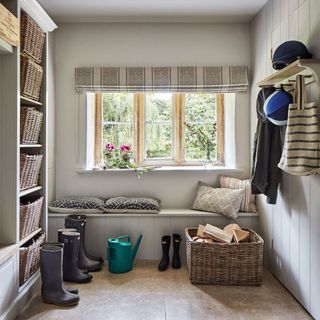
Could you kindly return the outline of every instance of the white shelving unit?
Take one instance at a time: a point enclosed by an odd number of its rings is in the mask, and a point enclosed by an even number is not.
[[[6,297],[0,300],[0,319],[14,319],[23,308],[27,300],[39,286],[39,271],[19,288],[19,248],[42,231],[47,232],[47,212],[47,178],[48,148],[47,144],[48,120],[47,116],[48,108],[48,94],[47,75],[48,65],[47,61],[48,49],[48,33],[57,27],[38,3],[34,0],[6,0],[0,2],[19,19],[23,10],[35,20],[46,34],[46,38],[41,65],[44,71],[40,100],[36,101],[20,96],[20,47],[15,48],[0,39],[0,53],[6,53],[0,55],[0,170],[0,260],[0,284],[0,297]],[[31,195],[44,196],[43,208],[40,227],[22,239],[20,239],[20,201]],[[39,144],[20,144],[20,106],[34,107],[43,112],[43,120]],[[20,152],[31,154],[43,154],[41,173],[38,186],[25,190],[20,190]]]

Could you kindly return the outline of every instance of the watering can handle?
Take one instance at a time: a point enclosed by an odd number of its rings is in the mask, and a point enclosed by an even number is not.
[[[129,235],[125,235],[123,236],[119,236],[118,239],[123,239],[127,238],[129,242],[130,240],[130,236]]]

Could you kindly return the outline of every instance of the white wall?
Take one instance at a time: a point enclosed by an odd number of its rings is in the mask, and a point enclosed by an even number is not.
[[[266,259],[265,264],[284,284],[316,319],[320,319],[320,309],[319,305],[320,291],[320,235],[319,231],[320,225],[320,177],[297,177],[284,174],[281,184],[277,205],[267,205],[264,196],[259,197],[259,206],[261,227],[265,241]],[[252,23],[252,66],[253,74],[251,94],[251,142],[255,131],[256,121],[255,105],[258,89],[255,84],[260,80],[273,72],[271,61],[271,49],[275,50],[278,45],[286,40],[293,39],[303,41],[309,48],[316,58],[320,58],[320,0],[269,0],[265,7],[257,16]],[[317,84],[312,84],[308,89],[309,100],[319,100],[319,89]]]
[[[82,174],[76,172],[78,154],[77,150],[84,146],[78,146],[77,132],[85,130],[81,125],[78,129],[79,115],[74,86],[74,68],[81,66],[160,66],[209,65],[250,65],[250,30],[247,24],[229,25],[210,24],[146,24],[61,24],[56,32],[55,60],[56,64],[56,120],[55,124],[56,136],[56,197],[74,194],[107,196],[119,194],[130,194],[155,196],[161,199],[164,206],[169,207],[189,206],[192,202],[195,186],[199,179],[212,183],[216,183],[216,174],[204,172],[157,172],[151,173],[138,180],[134,173]],[[236,127],[236,144],[242,148],[237,148],[237,166],[243,169],[243,176],[248,174],[250,148],[248,144],[249,136],[249,94],[242,94],[237,96]]]

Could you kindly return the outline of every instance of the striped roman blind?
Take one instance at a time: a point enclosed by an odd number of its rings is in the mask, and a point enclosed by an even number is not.
[[[203,67],[191,67],[186,67],[80,67],[75,69],[75,89],[79,92],[83,91],[90,92],[150,92],[154,91],[159,92],[200,92],[227,93],[246,92],[248,88],[248,68],[244,66],[235,66],[223,67],[219,66]]]

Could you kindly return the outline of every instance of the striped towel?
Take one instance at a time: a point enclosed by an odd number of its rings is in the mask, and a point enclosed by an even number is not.
[[[302,75],[298,75],[296,81],[296,103],[289,105],[288,121],[284,145],[282,156],[278,165],[278,167],[289,174],[302,176],[320,173],[320,136],[317,112],[317,106],[313,103],[305,103],[305,87],[304,78]]]

